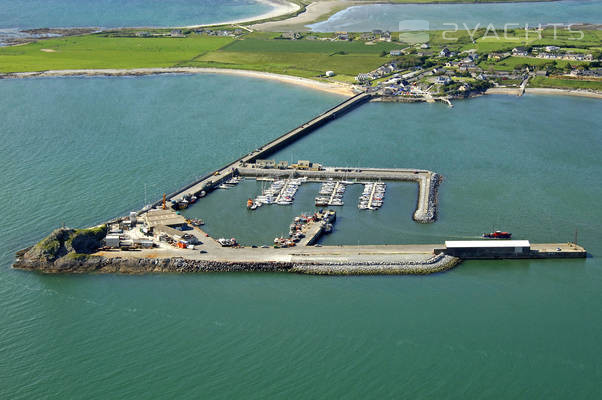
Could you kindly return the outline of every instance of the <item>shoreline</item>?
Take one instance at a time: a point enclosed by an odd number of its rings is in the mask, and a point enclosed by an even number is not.
[[[52,77],[70,77],[87,76],[91,77],[112,76],[143,76],[169,74],[226,74],[245,77],[270,80],[343,96],[353,96],[357,94],[353,85],[337,82],[323,82],[311,79],[267,72],[248,70],[217,68],[197,68],[189,67],[169,68],[160,68],[114,69],[86,69],[64,70],[52,70],[32,72],[5,73],[0,75],[0,79],[18,79]],[[575,89],[545,88],[525,88],[525,94],[542,95],[549,95],[592,98],[602,100],[602,93]],[[483,94],[488,95],[510,95],[520,97],[520,88],[490,88]]]
[[[264,4],[273,7],[270,11],[259,15],[216,23],[181,26],[183,28],[194,29],[194,28],[241,24],[281,17],[298,11],[302,8],[298,4],[285,0],[254,0],[258,3]]]
[[[260,71],[233,69],[179,67],[181,68],[149,68],[127,69],[90,69],[68,70],[52,70],[36,72],[22,72],[16,73],[0,74],[0,79],[18,79],[48,77],[107,76],[141,76],[167,74],[227,74],[254,78],[271,80],[344,96],[352,96],[356,94],[353,90],[353,86],[342,83],[328,82],[322,82],[305,78]]]
[[[597,99],[602,99],[602,93],[584,90],[572,89],[550,88],[532,88],[526,87],[523,94],[542,95],[569,96],[570,97],[583,97]],[[490,88],[484,93],[488,95],[510,95],[520,97],[520,88]]]
[[[482,3],[474,3],[467,1],[455,0],[457,1],[441,1],[433,0],[424,2],[418,1],[397,2],[389,0],[369,0],[365,1],[357,0],[329,0],[325,1],[313,1],[305,7],[304,11],[292,17],[281,20],[258,22],[248,26],[252,29],[269,32],[302,31],[313,31],[306,26],[327,20],[332,16],[350,8],[371,5],[435,5],[462,4],[527,3],[556,2],[561,0],[499,0],[489,1]]]

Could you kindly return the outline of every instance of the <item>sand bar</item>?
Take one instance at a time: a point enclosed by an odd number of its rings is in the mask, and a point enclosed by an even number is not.
[[[271,10],[263,14],[245,18],[234,20],[210,24],[186,26],[186,28],[192,28],[214,26],[237,24],[263,20],[283,16],[298,11],[300,6],[285,0],[255,0],[259,3],[267,4],[273,8]]]
[[[313,2],[306,7],[305,11],[294,17],[285,20],[268,22],[252,25],[251,28],[256,30],[276,32],[297,31],[310,31],[306,26],[319,20],[324,19],[337,12],[357,4],[370,4],[366,2],[362,2],[342,0],[327,0],[321,1]]]
[[[87,76],[137,76],[161,74],[197,74],[212,73],[225,74],[272,80],[304,87],[345,96],[350,96],[354,95],[353,86],[347,84],[336,82],[323,82],[310,79],[266,72],[232,69],[208,68],[193,68],[181,67],[179,68],[150,68],[128,69],[86,69],[64,70],[53,70],[37,72],[28,72],[4,74],[0,75],[0,78],[17,78],[50,77]]]

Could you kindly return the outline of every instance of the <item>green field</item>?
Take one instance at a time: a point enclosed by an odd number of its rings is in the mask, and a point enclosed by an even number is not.
[[[158,67],[169,67],[185,62],[226,45],[235,39],[225,38],[193,36],[184,38],[132,38],[110,37],[103,35],[89,35],[45,40],[25,45],[0,48],[0,73],[70,69],[129,68]]]
[[[302,40],[295,41],[275,39],[279,34],[257,33],[241,39],[191,35],[184,38],[159,37],[155,38],[117,37],[111,34],[93,35],[44,40],[21,46],[0,48],[0,73],[72,69],[100,69],[113,68],[120,69],[170,67],[208,67],[246,69],[286,74],[304,77],[319,77],[329,70],[336,71],[336,79],[347,82],[352,81],[358,73],[370,71],[391,60],[387,54],[390,50],[404,47],[398,43],[380,43],[369,45],[359,41]]]
[[[392,59],[382,55],[392,49],[400,49],[400,44],[390,43],[379,43],[375,45],[367,45],[362,42],[303,40],[292,41],[286,40],[267,40],[249,39],[239,40],[217,51],[211,52],[184,64],[185,66],[229,68],[257,70],[306,77],[316,77],[322,75],[328,70],[334,71],[337,75],[335,79],[343,81],[352,81],[358,73],[370,71]]]
[[[485,70],[488,70],[492,68],[496,70],[507,71],[512,71],[517,67],[521,67],[525,65],[532,67],[544,68],[547,66],[553,66],[562,69],[570,65],[572,66],[587,65],[587,62],[562,60],[552,60],[529,57],[509,57],[499,61],[483,61],[478,65]]]
[[[529,81],[529,87],[559,88],[568,89],[588,89],[593,90],[602,91],[602,81],[598,80],[597,81],[589,80],[567,79],[556,78],[540,77],[536,77]]]

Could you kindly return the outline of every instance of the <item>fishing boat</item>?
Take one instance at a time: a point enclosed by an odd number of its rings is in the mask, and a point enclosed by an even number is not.
[[[483,233],[482,236],[483,238],[496,239],[511,239],[512,235],[512,234],[508,232],[504,232],[497,230],[496,231],[488,233]]]

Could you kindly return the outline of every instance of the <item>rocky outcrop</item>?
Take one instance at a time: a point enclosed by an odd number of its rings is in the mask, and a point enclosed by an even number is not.
[[[106,236],[107,228],[105,224],[97,227],[86,229],[57,228],[51,234],[32,247],[17,253],[18,261],[35,265],[50,265],[60,261],[62,262],[67,259],[82,259],[94,252],[102,245],[101,241]]]

